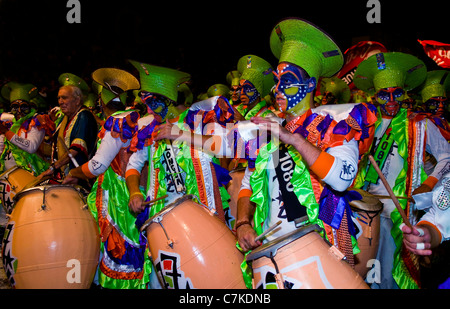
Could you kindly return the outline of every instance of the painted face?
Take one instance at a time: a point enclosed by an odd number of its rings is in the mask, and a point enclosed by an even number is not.
[[[378,103],[380,104],[382,112],[389,116],[394,117],[398,112],[402,103],[405,98],[405,91],[400,87],[390,87],[386,88],[379,89],[376,95]]]
[[[15,100],[15,101],[11,103],[11,113],[15,115],[16,117],[16,119],[18,119],[30,113],[31,109],[30,104],[26,101],[22,100],[18,99],[20,100]]]
[[[241,89],[239,85],[232,85],[231,87],[230,94],[232,102],[233,105],[237,105],[241,103],[240,98],[241,93]]]
[[[316,85],[316,79],[313,77],[308,79],[305,75],[297,66],[286,63],[280,63],[277,68],[277,71],[273,73],[274,75],[275,85],[273,89],[277,104],[280,112],[300,114],[310,108],[309,100],[304,100],[308,93],[311,93],[314,89]]]
[[[259,92],[258,91],[250,81],[246,80],[241,80],[240,83],[240,88],[241,92],[240,97],[241,103],[248,106],[249,105],[253,104],[260,96]]]
[[[425,102],[425,110],[427,113],[431,113],[438,116],[444,115],[443,114],[448,107],[449,103],[449,102],[447,97],[437,96],[438,97],[433,97],[429,99]]]
[[[170,105],[170,101],[166,98],[160,95],[144,91],[141,91],[140,95],[141,99],[148,107],[151,111],[153,113],[159,116],[163,119],[167,116],[168,110],[168,106]]]

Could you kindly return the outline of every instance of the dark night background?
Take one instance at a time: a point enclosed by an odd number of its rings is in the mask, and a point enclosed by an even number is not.
[[[68,72],[81,76],[91,83],[91,73],[99,67],[117,67],[136,74],[128,59],[179,69],[192,75],[192,88],[196,96],[214,83],[226,83],[226,74],[236,67],[237,60],[246,53],[262,56],[276,67],[277,61],[270,51],[269,38],[272,28],[284,17],[300,17],[315,24],[330,34],[338,44],[343,52],[360,40],[374,40],[382,43],[391,51],[401,51],[411,53],[422,59],[430,70],[440,68],[427,57],[417,39],[450,43],[448,4],[444,6],[443,1],[425,1],[415,4],[411,1],[393,1],[381,0],[381,24],[369,24],[366,19],[368,0],[336,1],[299,1],[282,0],[269,2],[205,1],[198,2],[128,0],[124,1],[81,0],[81,24],[69,24],[65,18],[70,9],[66,7],[68,0],[44,0],[38,1],[0,0],[0,79],[32,83],[39,87],[57,87],[56,80],[61,73]],[[50,95],[50,105],[57,104]]]

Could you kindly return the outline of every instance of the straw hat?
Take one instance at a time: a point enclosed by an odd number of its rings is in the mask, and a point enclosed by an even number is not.
[[[291,18],[280,21],[273,29],[270,38],[270,48],[275,57],[279,59],[279,62],[288,62],[297,65],[306,71],[310,77],[314,77],[318,80],[321,77],[330,77],[337,73],[342,67],[344,59],[341,51],[337,45],[330,37],[330,36],[316,26],[302,19]]]
[[[140,76],[141,90],[161,95],[166,97],[173,101],[177,101],[179,85],[190,80],[190,74],[168,68],[148,64],[132,60],[128,60],[139,72]]]
[[[240,79],[250,81],[255,87],[258,91],[262,98],[269,94],[271,89],[274,85],[274,77],[272,73],[273,69],[271,65],[265,60],[257,56],[253,55],[247,55],[240,58],[238,62],[237,69],[241,74]]]
[[[93,80],[101,86],[100,93],[103,103],[108,104],[112,100],[118,97],[120,101],[125,104],[127,96],[127,91],[132,90],[136,90],[140,88],[140,84],[136,77],[129,73],[123,70],[114,68],[101,68],[94,71],[92,75]]]
[[[59,82],[61,86],[65,86],[70,85],[78,87],[82,91],[84,95],[87,95],[89,91],[89,87],[87,83],[80,77],[71,73],[64,73],[59,76],[58,81]]]
[[[407,91],[414,89],[426,79],[427,69],[423,61],[412,55],[399,52],[390,52],[388,53],[380,53],[373,55],[359,64],[355,74],[353,82],[358,89],[369,92],[378,91],[379,89],[391,87],[401,87]]]
[[[448,97],[450,94],[450,82],[449,71],[445,70],[436,70],[427,72],[427,76],[426,80],[422,86],[421,85],[420,92],[422,97],[422,101],[425,102],[431,98],[440,96],[443,97]]]
[[[1,95],[7,100],[11,103],[17,100],[23,100],[29,102],[38,95],[38,91],[37,87],[31,84],[26,84],[14,82],[9,82],[3,86],[1,90]]]
[[[226,76],[226,80],[228,84],[232,87],[235,86],[239,86],[240,77],[241,73],[240,72],[236,70],[231,70],[233,71],[228,72]]]
[[[332,93],[335,98],[336,98],[338,103],[349,103],[350,101],[351,94],[350,89],[346,82],[345,82],[341,79],[336,77],[332,77],[330,78],[322,78],[320,82],[320,93],[323,94],[326,92],[328,92]]]
[[[208,97],[221,96],[229,97],[230,89],[229,87],[223,84],[214,84],[208,88],[207,93]]]

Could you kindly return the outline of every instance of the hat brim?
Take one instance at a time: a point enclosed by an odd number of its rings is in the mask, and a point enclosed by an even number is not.
[[[104,87],[109,88],[112,86],[118,87],[124,91],[132,90],[136,90],[140,88],[140,84],[137,78],[128,72],[120,69],[112,68],[101,68],[96,70],[92,73],[92,77],[94,81],[95,81]]]

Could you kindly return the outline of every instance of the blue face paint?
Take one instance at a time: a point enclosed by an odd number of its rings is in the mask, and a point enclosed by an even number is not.
[[[287,100],[287,105],[284,111],[287,111],[291,109],[301,102],[305,98],[307,94],[314,90],[315,84],[315,78],[307,78],[301,70],[297,66],[286,64],[288,63],[282,63],[277,67],[277,71],[274,78],[275,82],[274,91],[277,92],[282,92]]]
[[[142,101],[156,114],[165,119],[166,115],[167,115],[168,111],[167,99],[159,95],[143,91],[141,91],[140,96]]]
[[[261,96],[260,95],[258,91],[251,82],[247,81],[245,81],[243,85],[241,87],[241,95],[244,94],[248,97],[249,103],[247,104],[251,104],[254,103],[257,98]]]

